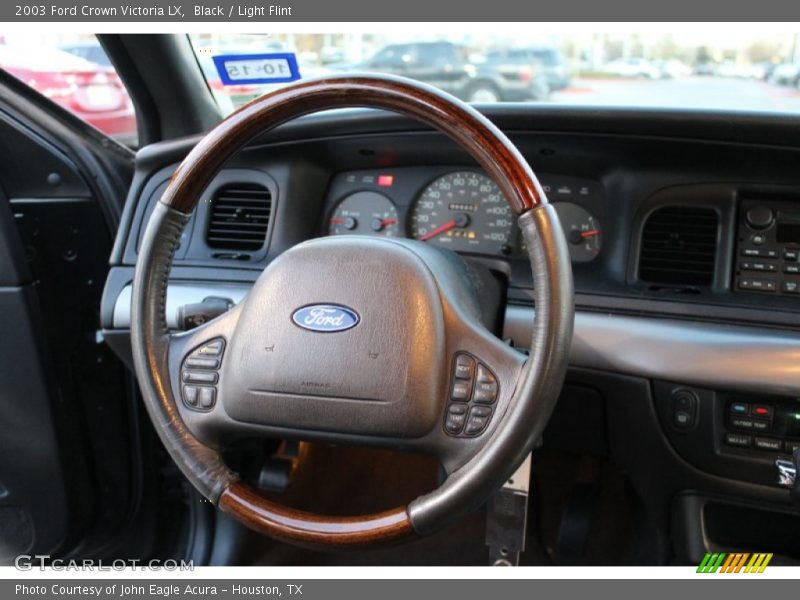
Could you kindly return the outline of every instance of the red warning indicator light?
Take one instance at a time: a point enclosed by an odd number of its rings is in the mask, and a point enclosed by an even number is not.
[[[384,174],[377,177],[377,185],[381,187],[391,187],[393,184],[394,177],[391,175]]]

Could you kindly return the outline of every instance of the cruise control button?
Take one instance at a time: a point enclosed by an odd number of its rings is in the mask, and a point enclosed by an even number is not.
[[[205,357],[190,357],[186,361],[185,366],[190,368],[211,369],[216,369],[219,367],[220,363],[219,359],[215,358]]]
[[[218,376],[216,372],[198,371],[183,371],[183,382],[214,384],[217,382]]]
[[[223,340],[215,340],[196,350],[193,354],[197,355],[212,356],[217,356],[221,354],[223,346]]]
[[[731,433],[727,433],[724,438],[727,445],[737,447],[750,447],[752,443],[752,437],[748,435],[739,434]]]
[[[468,380],[472,379],[475,366],[475,362],[473,358],[465,354],[458,354],[456,358],[454,378]]]
[[[196,406],[198,401],[198,388],[194,386],[183,386],[183,394],[184,400],[186,404],[192,406]]]
[[[215,400],[215,396],[216,392],[215,388],[211,387],[200,387],[199,390],[199,398],[198,403],[201,408],[207,409],[213,407]]]
[[[769,438],[764,438],[756,437],[754,441],[754,446],[756,449],[775,452],[778,452],[782,450],[782,443],[780,440]]]

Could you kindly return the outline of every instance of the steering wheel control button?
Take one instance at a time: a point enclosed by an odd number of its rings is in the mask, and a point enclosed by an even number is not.
[[[188,405],[193,407],[197,406],[198,400],[198,387],[194,386],[183,386],[183,396],[184,402]]]
[[[199,348],[193,352],[193,355],[200,356],[220,356],[222,353],[224,344],[223,340],[216,340]]]
[[[459,434],[463,428],[466,421],[468,405],[463,403],[453,403],[448,406],[447,416],[445,423],[445,428],[448,433],[455,435]]]
[[[451,399],[454,400],[468,401],[470,396],[471,390],[471,382],[469,381],[455,380],[452,385],[451,395]]]
[[[475,360],[470,356],[466,354],[459,354],[456,356],[455,369],[455,378],[462,380],[472,380],[475,368]]]
[[[470,411],[468,420],[465,429],[465,434],[469,436],[481,434],[488,424],[491,416],[491,408],[484,406],[474,406]]]
[[[200,371],[192,371],[184,370],[183,375],[183,381],[186,382],[195,383],[216,384],[218,379],[218,375],[216,372]]]
[[[185,366],[189,368],[204,369],[218,369],[220,364],[219,358],[208,358],[200,356],[190,356],[186,361]]]
[[[454,358],[450,394],[450,400],[445,417],[445,429],[450,435],[475,436],[483,432],[489,424],[493,412],[491,407],[486,405],[494,404],[498,397],[499,387],[496,376],[488,367],[469,354],[460,351]]]
[[[184,360],[181,372],[181,380],[187,384],[199,384],[197,385],[184,385],[182,390],[184,405],[194,410],[208,411],[214,407],[216,400],[216,387],[219,377],[218,371],[221,365],[225,344],[224,339],[215,339],[193,350]]]
[[[476,383],[473,395],[473,401],[477,403],[486,404],[491,404],[496,401],[498,394],[498,384],[495,376],[485,365],[479,364],[477,370]]]
[[[199,396],[198,403],[201,408],[205,409],[209,409],[213,407],[215,402],[216,394],[216,389],[212,387],[199,387]]]

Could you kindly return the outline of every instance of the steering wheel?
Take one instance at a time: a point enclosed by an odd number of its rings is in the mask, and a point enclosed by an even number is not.
[[[529,166],[504,134],[473,108],[431,87],[402,78],[383,76],[337,76],[299,82],[252,101],[218,125],[186,156],[151,215],[140,247],[133,285],[131,332],[136,373],[150,418],[170,455],[197,490],[223,511],[254,530],[280,540],[312,547],[358,547],[429,534],[482,505],[520,465],[544,430],[564,380],[574,315],[571,264],[558,218]],[[164,319],[167,284],[176,244],[202,192],[226,160],[252,138],[294,118],[325,109],[366,106],[401,113],[439,129],[466,150],[497,183],[516,215],[527,246],[535,282],[533,335],[529,359],[492,335],[481,323],[475,290],[462,260],[421,241],[379,237],[337,236],[303,242],[272,260],[243,301],[227,313],[191,331],[171,335]],[[292,509],[267,499],[225,465],[219,449],[234,439],[257,436],[361,444],[427,453],[439,459],[446,475],[440,487],[405,506],[374,514],[336,518]]]

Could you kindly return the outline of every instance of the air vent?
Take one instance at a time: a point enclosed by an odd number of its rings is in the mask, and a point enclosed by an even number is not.
[[[261,185],[253,184],[236,184],[223,187],[216,194],[212,202],[206,240],[210,247],[232,250],[250,251],[259,250],[265,241],[269,223],[272,200],[270,191]]]
[[[689,286],[709,286],[713,279],[717,246],[718,216],[714,210],[706,208],[671,206],[654,211],[648,218],[643,228],[639,270],[640,279],[647,282],[666,285]]]

